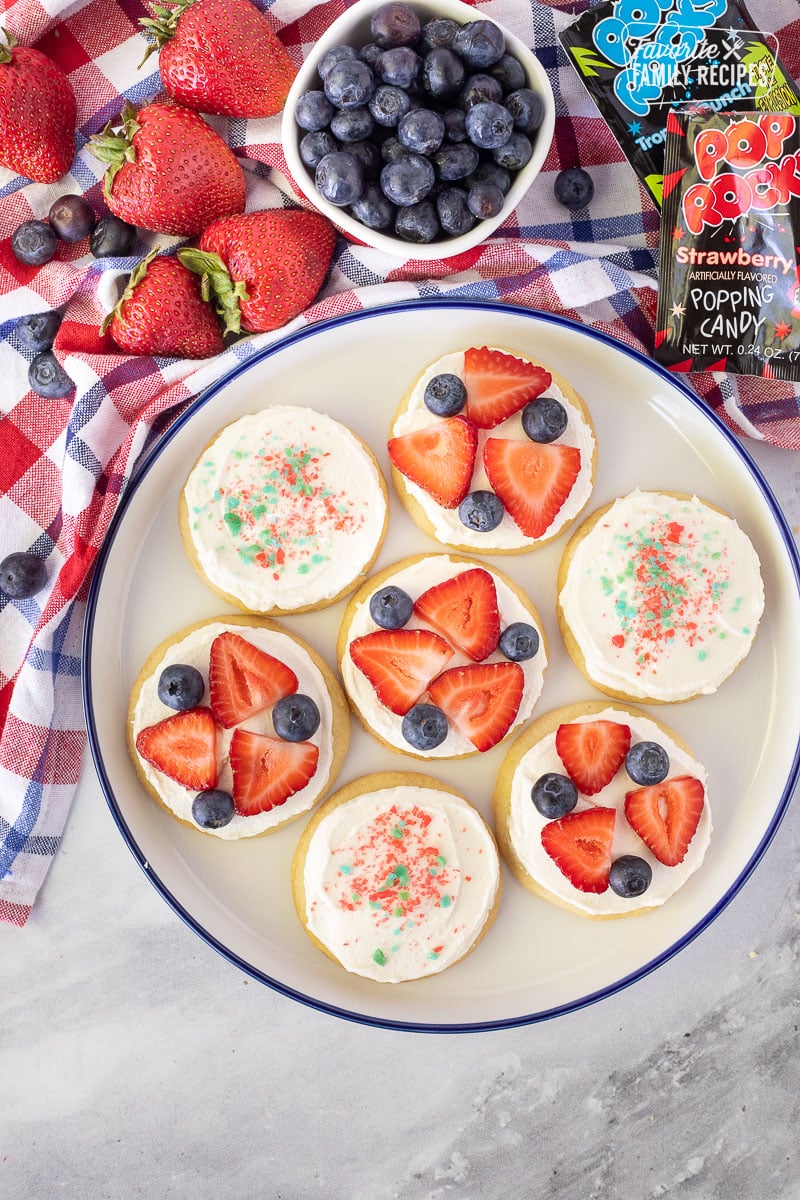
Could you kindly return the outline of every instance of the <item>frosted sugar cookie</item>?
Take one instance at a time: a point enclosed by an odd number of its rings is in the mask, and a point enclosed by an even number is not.
[[[377,555],[385,533],[388,514],[386,485],[372,452],[354,433],[328,416],[306,408],[272,406],[242,418],[223,428],[199,456],[182,490],[179,508],[180,529],[188,557],[207,584],[223,598],[243,610],[273,615],[299,612],[330,605],[359,585]]]
[[[449,786],[416,773],[388,772],[363,776],[333,794],[311,818],[298,843],[291,869],[292,892],[297,913],[315,946],[350,972],[383,983],[396,983],[438,974],[470,953],[491,926],[498,910],[501,888],[499,861],[493,836],[477,810]]]
[[[704,768],[681,739],[665,725],[626,705],[604,702],[577,703],[539,716],[512,746],[498,775],[494,799],[495,828],[502,855],[521,884],[539,896],[586,917],[607,918],[637,915],[666,903],[701,865],[709,843],[712,825]]]
[[[593,423],[585,402],[564,378],[516,351],[483,346],[448,353],[427,367],[401,402],[392,423],[388,445],[394,487],[413,519],[426,533],[453,549],[482,554],[517,553],[531,550],[557,537],[578,517],[591,497],[597,450]]]
[[[676,702],[715,692],[750,651],[764,607],[764,592],[758,557],[749,538],[729,515],[701,499],[681,493],[635,491],[594,512],[579,526],[566,546],[558,574],[558,620],[567,648],[574,661],[598,689],[614,697],[656,703]]]
[[[547,662],[547,646],[541,618],[529,597],[504,573],[464,557],[442,553],[406,558],[369,578],[347,604],[337,643],[337,659],[350,705],[365,728],[391,749],[425,759],[460,757],[489,750],[529,720],[541,691]]]
[[[160,644],[147,659],[131,692],[127,731],[128,748],[137,773],[150,795],[181,822],[220,839],[233,840],[270,833],[309,810],[332,786],[344,760],[349,740],[349,713],[343,693],[328,665],[303,641],[269,620],[242,616],[222,616],[191,625]]]

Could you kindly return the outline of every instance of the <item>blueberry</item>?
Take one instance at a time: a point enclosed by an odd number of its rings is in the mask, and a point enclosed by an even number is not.
[[[157,693],[161,702],[171,709],[182,711],[188,710],[200,704],[205,691],[203,676],[197,669],[189,665],[177,663],[164,668],[158,680]]]
[[[436,374],[427,384],[422,398],[427,408],[437,416],[446,417],[454,416],[461,411],[466,403],[467,394],[465,385],[459,377],[450,373]]]
[[[582,208],[590,202],[594,194],[594,184],[590,175],[581,168],[567,168],[557,175],[554,184],[554,193],[557,200],[568,208]]]
[[[514,622],[506,627],[502,632],[498,644],[501,651],[509,660],[516,662],[526,661],[532,658],[537,654],[540,643],[540,636],[535,627],[525,622]]]
[[[320,78],[324,81],[333,66],[340,62],[354,59],[359,55],[353,46],[341,44],[330,48],[323,56],[317,68]]]
[[[362,196],[352,205],[350,210],[351,214],[367,228],[377,231],[391,230],[395,218],[396,208],[384,195],[379,186],[374,181],[366,184]]]
[[[403,718],[401,728],[402,734],[407,743],[419,751],[426,751],[436,748],[445,740],[448,730],[447,720],[443,711],[436,706],[426,703],[418,703],[412,707]]]
[[[513,131],[510,136],[502,145],[491,150],[492,156],[495,162],[502,167],[515,172],[520,170],[529,162],[533,152],[533,146],[527,135],[517,131]]]
[[[427,93],[438,99],[455,97],[463,85],[466,74],[464,64],[452,50],[442,47],[430,51],[423,60],[421,78],[423,87]]]
[[[28,552],[13,552],[4,558],[0,564],[0,589],[9,599],[26,599],[32,597],[44,586],[47,576],[46,564],[40,557]]]
[[[411,102],[407,92],[399,87],[387,85],[378,87],[369,103],[369,110],[378,125],[388,128],[396,127],[400,120],[410,110]]]
[[[107,214],[99,219],[90,237],[90,251],[95,258],[118,257],[128,257],[132,252],[136,236],[136,227],[113,215]]]
[[[511,54],[505,53],[490,69],[491,75],[498,79],[505,94],[526,87],[527,79],[525,69],[517,58]]]
[[[420,72],[421,66],[421,61],[416,53],[408,47],[399,47],[383,51],[376,65],[375,71],[384,84],[405,88],[409,88]]]
[[[420,39],[421,25],[418,15],[408,4],[390,2],[383,5],[373,12],[370,19],[370,33],[373,40],[381,47],[413,46]]]
[[[467,196],[467,203],[470,211],[477,217],[481,219],[487,219],[497,215],[501,212],[504,200],[503,193],[496,185],[486,182],[477,182],[470,187]]]
[[[468,177],[467,182],[468,186],[480,182],[488,182],[499,188],[505,197],[511,186],[511,177],[508,171],[491,161],[485,161],[479,163],[474,172]]]
[[[513,119],[505,107],[495,102],[487,101],[473,105],[466,113],[466,130],[469,140],[482,149],[495,149],[507,142],[513,131]]]
[[[299,152],[301,159],[306,166],[313,170],[326,155],[332,153],[338,149],[338,144],[332,135],[328,130],[308,132],[301,140],[299,144]]]
[[[450,18],[433,18],[422,26],[420,38],[420,49],[426,51],[450,46],[460,26],[456,21]]]
[[[75,389],[75,384],[67,374],[52,351],[45,351],[33,359],[28,368],[28,381],[31,388],[37,395],[49,399],[64,398]]]
[[[377,179],[382,164],[379,148],[372,140],[365,139],[346,144],[345,150],[357,159],[361,164],[364,172],[365,188],[368,181]]]
[[[383,50],[373,41],[362,46],[358,52],[358,57],[363,61],[374,71],[378,59]]]
[[[61,197],[52,204],[48,214],[50,226],[61,240],[68,242],[77,242],[88,236],[96,225],[96,216],[91,206],[81,195],[69,194]]]
[[[16,322],[15,331],[24,346],[29,350],[35,353],[40,353],[51,348],[61,323],[62,317],[57,311],[51,311],[23,316]]]
[[[415,204],[399,207],[395,219],[394,231],[397,236],[408,241],[421,244],[431,242],[442,232],[434,204],[428,200],[423,200]]]
[[[466,138],[465,115],[464,110],[457,108],[445,110],[442,114],[445,125],[446,136],[450,142],[459,143],[464,142]]]
[[[192,816],[198,826],[208,829],[217,829],[226,826],[232,819],[235,813],[234,803],[231,794],[220,789],[208,789],[197,794],[192,803]]]
[[[328,126],[335,112],[334,106],[322,90],[311,90],[299,96],[295,108],[295,121],[300,128],[310,132],[322,130]]]
[[[367,138],[372,134],[374,126],[373,117],[367,107],[357,107],[336,112],[330,123],[330,131],[340,142],[349,143],[360,141]]]
[[[458,509],[459,517],[463,525],[475,532],[488,532],[496,528],[501,523],[504,513],[504,506],[500,499],[494,492],[487,490],[476,490],[465,497]]]
[[[468,142],[444,145],[432,155],[432,160],[442,181],[450,182],[465,179],[473,173],[479,162],[479,153],[476,147]]]
[[[642,741],[634,744],[627,753],[625,763],[627,773],[634,782],[642,786],[647,786],[659,783],[667,777],[670,765],[668,754],[660,744],[652,741]]]
[[[459,103],[463,109],[467,110],[475,104],[482,102],[501,102],[503,97],[503,90],[499,81],[491,75],[484,73],[476,73],[468,78],[466,83],[459,96]]]
[[[396,136],[390,136],[383,141],[381,148],[381,157],[387,162],[393,162],[412,153],[409,149],[402,144]]]
[[[274,730],[278,737],[286,741],[295,742],[309,740],[320,726],[320,714],[317,704],[310,696],[300,693],[295,693],[278,699],[272,710],[272,721]]]
[[[433,166],[427,158],[412,152],[388,163],[381,172],[380,178],[382,190],[389,200],[400,206],[408,206],[416,204],[427,196],[435,182],[435,174]]]
[[[444,139],[445,129],[444,122],[441,116],[432,110],[424,108],[410,110],[401,119],[397,128],[397,136],[401,143],[417,154],[430,156],[438,149]]]
[[[563,405],[555,398],[543,396],[527,403],[521,414],[522,426],[527,436],[533,441],[539,443],[549,443],[554,441],[564,433],[568,423],[567,413]]]
[[[512,116],[515,130],[526,133],[535,132],[541,124],[544,114],[544,104],[540,95],[529,88],[521,87],[509,94],[505,100],[505,104]]]
[[[351,205],[357,201],[363,193],[365,182],[363,165],[355,155],[342,151],[334,151],[320,160],[315,170],[315,184],[323,198],[335,206],[342,207]]]
[[[612,862],[609,874],[609,885],[616,894],[624,898],[638,897],[646,891],[652,881],[652,869],[649,863],[640,857],[633,855],[624,855]]]
[[[402,589],[395,585],[386,585],[372,594],[369,604],[370,615],[377,625],[382,628],[392,630],[401,628],[407,624],[413,612],[413,602],[410,596]]]
[[[548,820],[557,820],[571,812],[577,804],[578,794],[576,786],[567,776],[549,771],[538,778],[533,785],[531,792],[531,798],[537,811]]]
[[[452,236],[460,236],[470,231],[475,225],[475,218],[467,206],[467,194],[462,188],[450,187],[444,189],[437,194],[436,201],[437,214],[443,231]]]
[[[333,65],[326,75],[323,83],[325,95],[335,107],[343,109],[361,107],[367,104],[375,90],[375,80],[372,70],[360,59],[343,59]]]
[[[56,252],[58,241],[56,234],[45,222],[38,220],[29,220],[24,222],[15,229],[11,237],[11,249],[18,261],[30,266],[40,266],[50,261]]]
[[[497,25],[487,19],[478,19],[462,26],[455,35],[452,44],[453,49],[470,67],[489,68],[501,59],[505,51],[505,41],[503,33]]]

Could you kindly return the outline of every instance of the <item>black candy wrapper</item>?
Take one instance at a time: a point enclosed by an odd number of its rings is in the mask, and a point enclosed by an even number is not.
[[[776,35],[759,31],[742,0],[607,0],[584,13],[559,35],[560,41],[627,158],[643,182],[657,207],[661,205],[667,116],[670,112],[698,102],[715,111],[800,111],[797,89],[780,62]]]
[[[800,381],[800,119],[791,113],[716,112],[671,112],[667,125],[655,358],[673,371],[725,371],[790,381]]]

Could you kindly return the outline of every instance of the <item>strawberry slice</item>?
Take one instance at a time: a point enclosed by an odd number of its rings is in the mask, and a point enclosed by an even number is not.
[[[482,568],[472,568],[429,588],[415,601],[414,608],[419,617],[431,625],[459,650],[475,662],[482,661],[497,648],[500,635],[500,620],[495,582],[491,574]]]
[[[200,791],[215,787],[218,779],[218,771],[216,745],[217,727],[212,711],[206,707],[196,707],[178,713],[139,731],[136,738],[136,749],[142,757],[170,778],[189,790]]]
[[[492,487],[519,528],[527,537],[536,538],[543,536],[564,504],[579,474],[581,463],[579,448],[555,443],[538,443],[488,438],[485,444],[483,455],[485,469]]]
[[[625,794],[625,812],[628,822],[645,843],[658,861],[667,866],[673,866],[682,862],[699,823],[704,804],[704,789],[701,781],[691,775],[673,777],[655,785],[644,786]]]
[[[453,656],[453,650],[447,641],[432,631],[402,628],[398,630],[380,630],[353,640],[349,647],[352,660],[372,684],[381,703],[398,715],[405,715],[427,689],[429,684],[443,669]]]
[[[500,742],[512,725],[517,714],[523,693],[524,673],[519,664],[511,662],[499,662],[487,664],[461,666],[446,670],[429,686],[430,700],[443,710],[449,721],[482,753]]]
[[[602,893],[608,889],[616,809],[608,807],[594,807],[567,815],[544,825],[541,832],[542,845],[555,864],[577,890],[588,893]]]
[[[210,649],[209,692],[210,705],[215,716],[224,727],[229,728],[270,707],[279,699],[297,691],[298,681],[294,672],[279,660],[255,646],[237,633],[225,632],[215,638]]]
[[[569,777],[581,792],[588,796],[598,793],[611,781],[623,763],[630,747],[631,733],[630,727],[607,719],[559,725],[555,739],[556,749]]]
[[[237,728],[232,736],[230,747],[230,761],[233,774],[233,797],[235,810],[242,816],[251,816],[280,806],[290,797],[305,787],[317,769],[319,750],[315,744],[305,741],[292,743]]]
[[[423,489],[446,509],[457,508],[469,491],[477,447],[477,433],[472,423],[460,416],[440,420],[436,424],[389,439],[388,452],[393,466],[403,475]]]
[[[542,394],[550,385],[552,378],[549,372],[541,366],[521,360],[502,351],[481,347],[467,349],[464,358],[464,379],[467,392],[467,415],[479,429],[491,429],[523,408],[527,403]]]

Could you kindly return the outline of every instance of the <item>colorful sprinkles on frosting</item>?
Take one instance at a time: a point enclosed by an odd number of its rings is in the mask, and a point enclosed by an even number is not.
[[[335,536],[360,529],[367,515],[355,505],[344,490],[330,487],[325,478],[325,465],[331,454],[309,442],[289,442],[279,434],[265,433],[257,446],[249,445],[250,434],[242,432],[222,469],[210,454],[200,464],[203,485],[211,494],[208,502],[194,507],[194,529],[211,524],[219,541],[217,549],[221,554],[232,549],[243,566],[254,566],[270,572],[275,581],[289,575],[302,576],[330,560]]]

